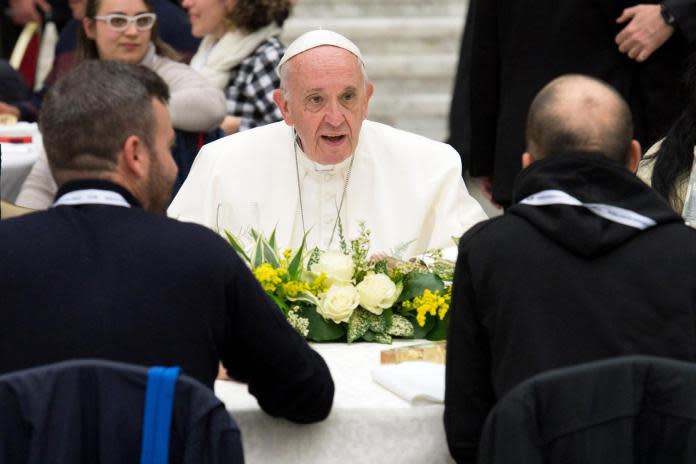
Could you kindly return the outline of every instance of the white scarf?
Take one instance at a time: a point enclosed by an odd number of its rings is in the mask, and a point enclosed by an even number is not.
[[[230,75],[230,70],[236,66],[244,59],[251,55],[262,42],[272,37],[280,34],[281,30],[274,22],[256,31],[248,34],[236,30],[225,33],[219,41],[210,35],[204,37],[189,65],[206,78],[217,87],[224,91],[227,86]]]

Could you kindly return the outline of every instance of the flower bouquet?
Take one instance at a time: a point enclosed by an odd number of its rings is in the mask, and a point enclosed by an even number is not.
[[[247,263],[264,290],[277,305],[291,325],[307,339],[318,342],[345,341],[349,343],[360,340],[390,344],[393,337],[441,340],[446,338],[454,263],[442,259],[438,251],[430,252],[418,259],[403,261],[393,257],[368,257],[370,231],[361,223],[359,237],[348,244],[343,237],[339,226],[340,251],[307,250],[306,237],[298,249],[278,251],[274,232],[267,238],[253,229],[250,233],[254,244],[249,253],[244,250],[239,239],[225,231],[229,243]]]

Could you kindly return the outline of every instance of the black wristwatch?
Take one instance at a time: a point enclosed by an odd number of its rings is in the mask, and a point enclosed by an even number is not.
[[[661,4],[661,13],[662,17],[667,25],[674,26],[676,19],[675,17],[669,9],[663,4]]]

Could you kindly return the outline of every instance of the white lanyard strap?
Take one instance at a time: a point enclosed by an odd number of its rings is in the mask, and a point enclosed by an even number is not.
[[[533,206],[556,205],[580,206],[586,208],[596,215],[613,222],[642,230],[656,225],[655,221],[648,217],[627,209],[611,205],[599,203],[584,203],[567,193],[560,190],[545,190],[526,197],[519,203]]]
[[[110,190],[92,189],[83,189],[69,192],[61,196],[53,203],[53,207],[64,205],[95,204],[99,204],[112,206],[131,207],[131,206],[121,194]]]

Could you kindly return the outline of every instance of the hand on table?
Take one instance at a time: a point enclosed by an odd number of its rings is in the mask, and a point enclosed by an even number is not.
[[[615,21],[620,24],[627,23],[625,27],[617,34],[615,40],[620,52],[627,54],[629,58],[642,62],[648,59],[650,55],[667,41],[674,32],[674,28],[665,22],[661,14],[661,6],[657,4],[640,4],[623,10],[622,15]]]

